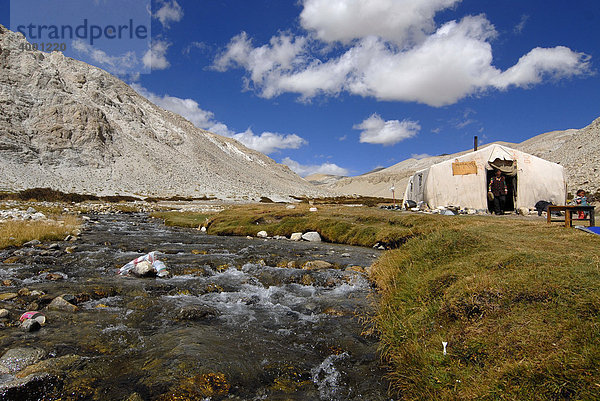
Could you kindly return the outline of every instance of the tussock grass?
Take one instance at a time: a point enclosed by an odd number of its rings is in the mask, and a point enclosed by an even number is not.
[[[60,216],[59,220],[47,220],[25,221],[19,220],[0,223],[0,249],[10,246],[19,246],[26,242],[36,239],[41,241],[60,240],[64,239],[68,234],[72,234],[80,225],[80,221],[77,217],[69,215]]]
[[[392,198],[388,198],[364,196],[339,196],[335,197],[310,198],[304,197],[294,197],[303,203],[310,203],[314,205],[332,205],[336,204],[341,205],[362,205],[372,207],[381,204],[391,204],[393,200]],[[401,204],[400,200],[396,201]]]
[[[378,288],[377,312],[372,322],[381,339],[381,353],[389,368],[393,388],[406,400],[452,400],[457,399],[516,400],[598,399],[600,389],[600,240],[595,236],[539,222],[491,218],[465,218],[456,216],[447,219],[456,223],[451,226],[442,225],[430,233],[410,239],[399,249],[387,252],[372,268],[372,277]],[[448,341],[448,356],[442,355],[442,341]]]
[[[163,212],[155,212],[151,213],[151,217],[155,218],[162,219],[167,226],[176,226],[192,228],[196,228],[201,225],[205,225],[208,219],[212,216],[211,214],[194,212],[168,211]]]
[[[210,218],[208,230],[209,234],[224,235],[248,235],[255,236],[258,231],[265,230],[270,235],[278,235],[289,236],[295,232],[317,231],[325,241],[352,245],[369,246],[379,243],[392,247],[396,247],[403,243],[409,238],[421,235],[435,229],[439,225],[449,224],[427,215],[401,214],[379,209],[361,207],[335,206],[320,205],[317,212],[309,212],[310,205],[300,204],[294,209],[287,209],[285,205],[270,204],[268,205],[256,204],[229,208]]]

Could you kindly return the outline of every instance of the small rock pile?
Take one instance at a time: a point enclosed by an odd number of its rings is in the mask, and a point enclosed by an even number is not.
[[[322,239],[319,233],[315,231],[312,231],[304,233],[300,232],[292,233],[289,240],[294,241],[302,241],[302,240],[310,242],[321,242]],[[288,240],[288,238],[284,236],[277,235],[272,237],[270,237],[266,231],[262,230],[256,234],[256,237],[261,238],[269,238],[283,240]]]
[[[0,222],[12,220],[44,220],[48,218],[42,212],[38,212],[32,207],[30,207],[26,210],[22,210],[14,208],[2,210],[0,210]]]

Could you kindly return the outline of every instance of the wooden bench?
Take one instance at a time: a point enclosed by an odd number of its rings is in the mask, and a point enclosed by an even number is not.
[[[572,216],[573,213],[581,211],[588,212],[589,218],[581,219],[574,219],[578,222],[586,221],[590,221],[589,226],[595,226],[595,206],[570,206],[572,205],[563,206],[549,205],[547,212],[547,221],[549,225],[552,222],[563,222],[563,219],[552,219],[552,212],[565,212],[564,223],[566,227],[571,227],[573,219]]]

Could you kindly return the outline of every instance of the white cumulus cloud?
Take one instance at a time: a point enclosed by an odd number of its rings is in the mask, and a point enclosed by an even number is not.
[[[148,51],[144,55],[142,59],[144,66],[153,70],[163,70],[168,68],[170,64],[166,57],[167,51],[171,44],[164,40],[158,40],[154,39]]]
[[[318,38],[327,42],[336,41],[347,42],[351,40],[371,36],[376,36],[400,44],[417,41],[435,29],[434,17],[437,12],[452,6],[461,0],[304,0],[303,5],[303,10],[300,15],[300,20],[303,27],[308,30],[315,31]]]
[[[333,163],[328,162],[318,165],[303,165],[296,161],[295,161],[288,157],[286,157],[280,162],[286,165],[300,176],[305,177],[309,175],[318,173],[323,174],[334,175],[347,176],[350,171]]]
[[[270,98],[286,93],[297,93],[303,101],[319,95],[335,96],[343,92],[382,100],[416,102],[438,107],[453,104],[467,96],[483,93],[491,89],[504,90],[511,87],[527,88],[545,81],[585,75],[590,71],[589,56],[561,46],[550,48],[535,48],[525,55],[513,66],[503,72],[493,65],[492,40],[499,35],[492,23],[483,15],[468,15],[460,20],[448,21],[438,26],[433,18],[438,11],[452,6],[458,2],[453,0],[304,0],[301,22],[306,31],[304,35],[281,33],[272,37],[269,43],[256,47],[245,31],[234,37],[212,64],[219,72],[240,67],[248,72],[244,80],[246,88],[255,90],[260,97]]]
[[[270,154],[279,149],[296,149],[308,143],[306,140],[295,134],[283,134],[268,132],[264,132],[259,135],[254,134],[251,129],[249,129],[242,133],[235,134],[231,137],[237,140],[248,147],[266,154]]]
[[[176,22],[180,21],[183,17],[184,13],[182,8],[176,0],[167,1],[159,0],[158,3],[161,7],[152,15],[160,21],[164,28],[169,28],[171,22]]]
[[[132,70],[135,66],[139,64],[139,60],[134,51],[130,51],[118,56],[114,56],[110,55],[104,51],[96,48],[81,40],[76,40],[72,42],[72,47],[78,52],[89,57],[103,68],[112,73],[121,75]]]
[[[216,120],[213,112],[202,109],[196,101],[190,98],[184,99],[172,96],[167,94],[160,96],[149,91],[137,83],[134,83],[130,86],[141,95],[160,107],[178,114],[186,118],[196,126],[219,135],[226,136],[237,140],[249,148],[259,151],[266,154],[269,154],[281,149],[296,149],[307,144],[306,140],[295,134],[284,134],[269,132],[264,132],[258,135],[249,128],[245,132],[237,133],[232,130],[225,124]]]
[[[373,114],[359,124],[354,125],[353,128],[362,131],[360,135],[360,143],[366,143],[388,145],[392,145],[405,139],[413,137],[417,135],[421,128],[418,122],[404,119],[403,121],[395,120],[384,121],[378,114]]]
[[[219,71],[224,71],[233,67],[242,67],[250,73],[249,81],[254,87],[262,91],[263,95],[268,98],[280,94],[277,82],[281,75],[292,72],[294,67],[302,65],[305,61],[302,55],[308,40],[303,37],[293,37],[287,34],[281,34],[272,38],[269,44],[254,48],[245,31],[231,39],[225,50],[215,59],[212,67]]]
[[[139,84],[135,83],[130,85],[137,92],[158,106],[182,116],[187,119],[199,128],[206,129],[216,124],[213,113],[209,111],[203,110],[195,100],[189,98],[185,99],[171,96],[167,94],[160,96],[149,91]]]
[[[552,48],[536,48],[520,58],[517,64],[495,77],[492,84],[499,89],[505,89],[511,86],[521,87],[525,88],[542,82],[545,76],[555,80],[574,75],[581,75],[589,72],[589,56],[579,53],[575,53],[568,48],[563,46]]]

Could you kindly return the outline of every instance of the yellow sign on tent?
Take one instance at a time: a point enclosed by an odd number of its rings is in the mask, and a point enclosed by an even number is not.
[[[456,161],[452,163],[452,171],[454,176],[458,175],[462,175],[477,174],[477,165],[475,161],[461,162]]]

